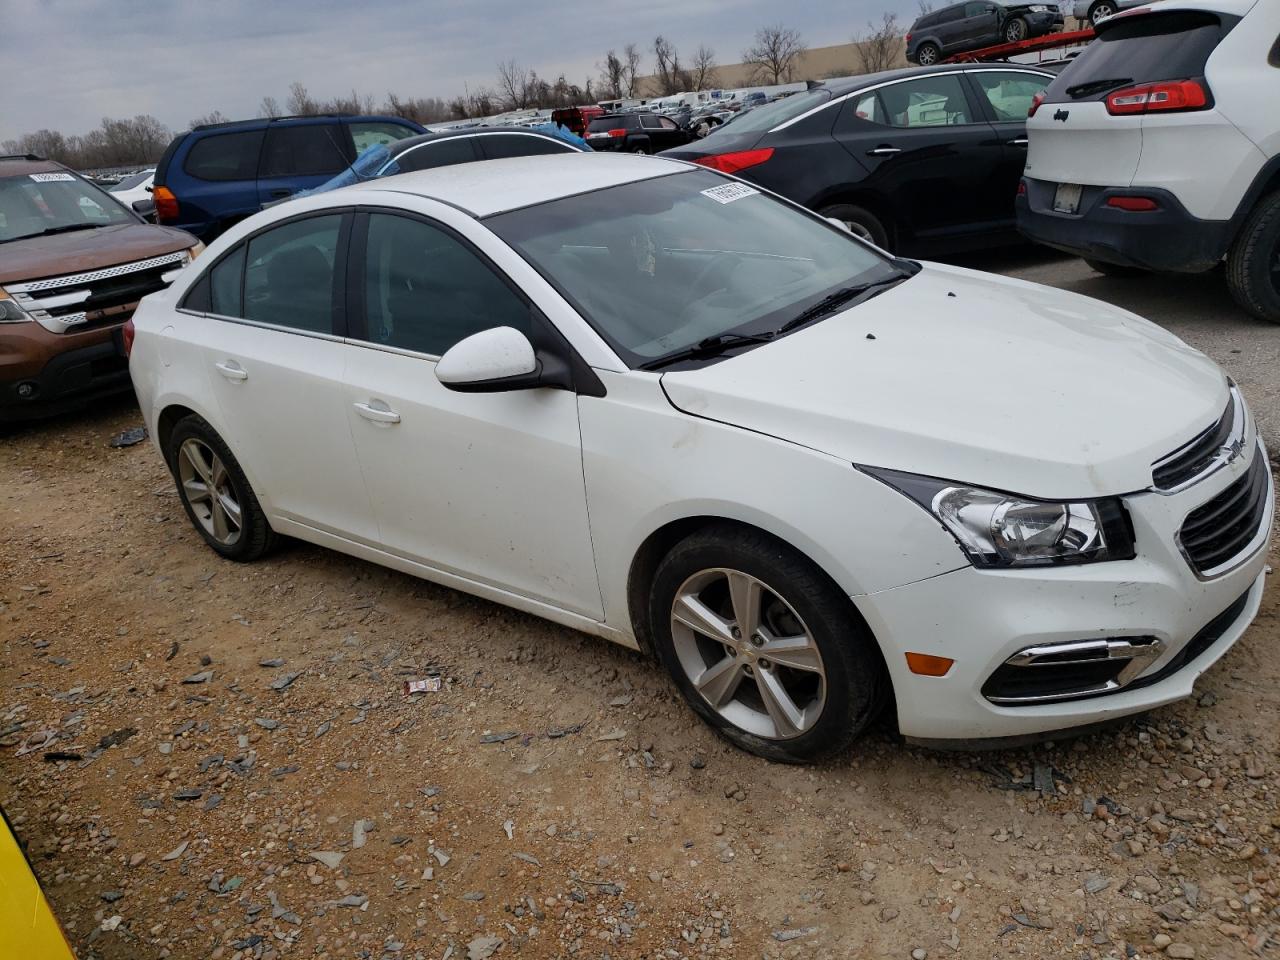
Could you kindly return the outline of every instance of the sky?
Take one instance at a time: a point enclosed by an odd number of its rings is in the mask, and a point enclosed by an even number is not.
[[[496,85],[497,63],[513,58],[552,80],[562,71],[575,84],[597,76],[606,51],[635,41],[646,53],[642,72],[652,72],[651,40],[661,32],[674,42],[686,60],[705,42],[723,63],[737,63],[758,27],[779,22],[800,32],[811,48],[847,42],[888,10],[897,13],[905,28],[918,12],[917,0],[811,0],[785,5],[772,0],[413,0],[0,0],[0,141],[43,128],[83,134],[103,118],[151,114],[175,130],[216,109],[233,119],[255,116],[263,95],[274,95],[283,105],[292,81],[302,81],[314,98],[323,99],[356,89],[381,102],[389,89],[406,96],[451,96]]]

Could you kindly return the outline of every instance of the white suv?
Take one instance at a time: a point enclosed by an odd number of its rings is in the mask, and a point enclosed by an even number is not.
[[[1098,24],[1098,37],[1049,87],[1028,120],[1029,153],[1017,204],[1019,229],[1036,241],[1083,256],[1100,272],[1116,274],[1141,270],[1201,273],[1226,260],[1229,287],[1242,306],[1259,317],[1280,323],[1280,2],[1273,0],[1168,0],[1109,18]]]

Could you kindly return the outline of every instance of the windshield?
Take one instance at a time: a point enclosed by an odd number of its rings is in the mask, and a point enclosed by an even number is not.
[[[48,233],[126,223],[137,223],[138,219],[104,191],[67,172],[43,172],[0,179],[0,243]]]
[[[897,265],[843,231],[749,186],[706,170],[677,173],[557,200],[489,218],[485,222],[566,296],[631,367],[640,366],[729,332],[749,334],[771,332],[838,289],[886,280],[902,274]]]
[[[829,101],[832,95],[830,90],[824,87],[818,87],[811,90],[755,107],[735,118],[733,123],[735,135],[769,130]]]

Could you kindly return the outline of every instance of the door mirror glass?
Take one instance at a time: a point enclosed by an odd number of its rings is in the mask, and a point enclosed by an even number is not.
[[[531,388],[539,385],[540,363],[529,340],[523,333],[509,326],[501,326],[476,333],[463,339],[447,350],[437,363],[435,371],[438,380],[448,388],[465,392],[494,392]]]

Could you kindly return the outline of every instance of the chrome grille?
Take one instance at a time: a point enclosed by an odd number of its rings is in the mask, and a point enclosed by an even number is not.
[[[1233,567],[1235,560],[1243,555],[1250,555],[1264,543],[1269,530],[1263,525],[1267,518],[1270,487],[1270,474],[1262,448],[1258,445],[1254,451],[1254,460],[1249,470],[1217,495],[1188,515],[1178,534],[1178,542],[1188,561],[1199,576],[1206,579],[1220,575]]]
[[[6,284],[5,289],[11,293],[32,293],[45,290],[82,285],[132,272],[140,271],[181,262],[185,263],[188,258],[188,252],[184,250],[139,261],[122,264],[93,271],[18,284]]]
[[[1184,445],[1153,464],[1152,471],[1153,485],[1156,490],[1166,493],[1175,492],[1200,481],[1238,456],[1246,441],[1247,419],[1245,406],[1237,388],[1232,383],[1227,407],[1218,421]]]

